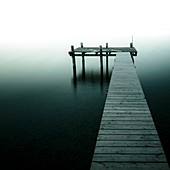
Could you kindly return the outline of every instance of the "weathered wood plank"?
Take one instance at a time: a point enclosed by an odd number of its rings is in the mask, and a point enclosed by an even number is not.
[[[101,123],[101,125],[109,125],[110,124],[115,125],[119,125],[117,124],[122,125],[134,124],[139,125],[144,125],[148,124],[153,125],[154,124],[152,120],[102,120]]]
[[[144,124],[146,125],[142,124],[143,125],[139,124],[118,124],[116,125],[112,124],[104,125],[106,124],[101,124],[99,129],[107,130],[111,129],[114,130],[127,129],[131,130],[132,129],[136,130],[139,129],[144,129],[142,130],[149,129],[155,129],[155,128],[154,124]]]
[[[152,135],[154,134],[155,136],[157,133],[157,131],[155,130],[133,130],[135,129],[129,130],[111,130],[113,129],[109,130],[106,130],[100,129],[98,133],[100,136],[100,134],[103,135],[108,135],[106,134],[111,135],[116,135],[114,134],[119,135],[125,135],[123,134],[127,135],[125,134],[130,135],[143,134],[143,135],[147,134]]]
[[[117,98],[130,99],[145,99],[146,100],[144,95],[131,95],[133,96],[129,95],[117,95],[108,93],[107,96],[109,98],[114,98],[112,99]]]
[[[117,154],[133,154],[131,155],[136,154],[147,155],[151,154],[151,155],[155,154],[162,155],[164,154],[163,149],[160,147],[122,147],[124,146],[120,147],[98,147],[98,145],[95,149],[95,153],[97,154],[98,153],[107,153],[105,154],[109,153],[112,154],[110,153]]]
[[[108,97],[106,102],[105,105],[110,105],[123,104],[127,104],[131,105],[129,104],[134,105],[143,105],[141,104],[146,105],[147,105],[147,103],[145,99],[137,98],[130,98],[116,97]]]
[[[160,141],[97,141],[96,146],[103,147],[101,146],[106,147],[161,147],[161,145]]]
[[[144,121],[148,120],[153,121],[152,117],[142,117],[141,116],[139,117],[140,116],[136,117],[129,116],[131,117],[123,116],[125,117],[119,116],[103,116],[102,119],[102,121],[106,121],[106,120],[110,121],[121,120],[128,121],[132,121],[137,120],[138,121],[139,120]]]
[[[114,117],[112,118],[117,117],[149,117],[150,119],[150,115],[147,113],[138,114],[134,113],[103,113],[103,117]]]
[[[106,104],[105,102],[105,106],[143,106],[148,107],[147,103],[145,102],[127,102],[126,100],[119,102],[114,102],[116,103],[112,102],[112,104],[110,100],[108,100]]]
[[[149,111],[149,109],[147,108],[133,107],[108,107],[108,106],[104,108],[104,111],[107,111],[105,112],[110,111],[128,111],[126,112],[131,111]]]
[[[144,114],[142,113],[150,114],[150,112],[148,109],[147,111],[141,110],[127,110],[129,111],[125,110],[104,110],[103,113],[126,113],[133,114],[131,113],[138,114]]]
[[[120,140],[124,141],[122,140],[127,141],[135,141],[133,140],[137,141],[139,140],[140,141],[144,141],[142,140],[147,141],[145,140],[151,141],[155,141],[159,140],[159,139],[158,135],[141,135],[143,134],[139,135],[103,135],[99,134],[97,140],[100,140],[98,141],[102,140],[109,141],[109,140],[111,141],[115,140],[113,141],[120,141]]]
[[[105,104],[105,109],[112,108],[110,109],[115,108],[113,109],[118,108],[129,108],[127,109],[132,108],[143,108],[148,109],[147,105],[146,104],[144,105],[145,104],[141,105],[135,104],[137,105],[133,104],[115,104],[117,105],[111,104]]]
[[[104,108],[104,111],[111,111],[109,110],[116,111],[124,111],[122,110],[127,111],[149,111],[149,109],[147,108],[143,108],[137,107],[139,108],[135,107],[108,107],[108,106]]]
[[[127,163],[121,162],[123,163],[107,162],[102,161],[98,162],[93,162],[91,166],[91,170],[106,170],[104,169],[111,170],[169,170],[169,168],[167,164],[168,163],[154,163],[156,162],[152,163]]]
[[[116,163],[121,162],[119,163],[123,162],[130,163],[134,162],[139,163],[139,162],[142,163],[147,163],[160,162],[158,163],[163,162],[161,163],[166,162],[166,160],[165,155],[139,155],[141,154],[137,155],[137,153],[135,156],[131,155],[125,155],[109,154],[94,154],[93,161],[96,162],[104,161],[107,162],[118,162]]]
[[[132,97],[118,96],[109,96],[111,95],[107,96],[107,100],[105,104],[140,104],[138,105],[143,104],[147,105],[145,104],[147,104],[146,99],[139,97],[141,98],[137,97]]]
[[[134,96],[128,95],[114,95],[116,94],[111,95],[109,92],[107,96],[109,99],[109,97],[112,98],[118,98],[131,99],[145,99],[146,100],[144,95],[135,95],[137,96],[133,95]]]

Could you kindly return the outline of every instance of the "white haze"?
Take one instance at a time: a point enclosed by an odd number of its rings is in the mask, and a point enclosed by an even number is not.
[[[65,43],[85,41],[109,41],[113,39],[119,38],[119,40],[126,38],[128,42],[133,34],[134,37],[153,36],[158,35],[160,36],[170,34],[170,25],[169,18],[170,14],[169,5],[169,0],[129,0],[77,0],[2,0],[0,3],[0,44],[24,44],[55,43]]]

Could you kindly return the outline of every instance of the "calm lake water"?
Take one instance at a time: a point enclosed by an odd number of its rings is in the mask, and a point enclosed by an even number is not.
[[[103,80],[101,80],[99,58],[86,58],[86,74],[84,79],[82,75],[81,58],[77,59],[77,82],[74,81],[72,71],[72,61],[68,53],[71,44],[67,44],[59,47],[50,46],[48,47],[22,47],[4,46],[0,48],[0,166],[12,169],[89,169],[95,145],[95,142],[105,101],[107,89],[109,84],[109,80],[104,67],[104,73]],[[153,116],[164,149],[169,162],[170,162],[170,149],[169,145],[170,141],[169,137],[170,135],[170,101],[169,97],[170,93],[170,51],[169,47],[170,41],[167,36],[160,39],[153,39],[145,41],[141,39],[136,40],[135,46],[138,51],[138,55],[135,59],[135,63],[140,80]],[[114,62],[114,58],[109,58],[109,76],[111,73]],[[96,42],[96,46],[101,45]]]

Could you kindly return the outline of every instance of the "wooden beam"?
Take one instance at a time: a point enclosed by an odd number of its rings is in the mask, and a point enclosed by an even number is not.
[[[90,56],[88,57],[93,56],[100,56],[100,54],[96,53],[98,54],[86,54],[88,53],[84,54],[84,56]],[[74,56],[82,56],[82,54],[78,54],[74,53]],[[109,56],[116,56],[116,54],[109,54]],[[102,53],[102,56],[106,56],[106,54]],[[68,53],[71,55],[72,55],[72,52]]]

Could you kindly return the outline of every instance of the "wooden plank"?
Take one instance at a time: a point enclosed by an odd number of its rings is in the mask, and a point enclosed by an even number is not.
[[[146,103],[142,103],[138,104],[132,103],[127,104],[123,103],[116,104],[112,103],[113,104],[109,103],[110,104],[106,103],[105,106],[105,108],[113,108],[122,107],[120,108],[124,107],[127,108],[131,107],[136,108],[144,108],[148,109],[147,105],[148,106]]]
[[[115,93],[113,94],[120,92],[120,94],[123,93],[123,94],[130,93],[140,93],[141,94],[142,93],[143,95],[143,91],[139,89],[129,89],[121,88],[117,89],[119,88],[115,89],[114,90],[114,86],[112,90],[112,87],[109,91],[109,93]]]
[[[129,107],[127,108],[132,107],[137,108],[135,107],[140,108],[148,108],[148,105],[144,102],[136,103],[128,102],[120,101],[120,103],[111,103],[109,100],[106,104],[105,102],[105,108],[114,107],[114,108],[117,107]]]
[[[142,125],[144,124],[140,125],[142,124],[118,124],[116,125],[112,124],[104,125],[106,124],[101,124],[99,129],[107,130],[111,129],[114,130],[120,129],[118,130],[123,129],[131,130],[134,129],[134,130],[139,129],[145,130],[146,129],[155,129],[155,128],[154,124],[148,124]]]
[[[115,111],[119,110],[119,111],[123,110],[128,111],[149,111],[149,109],[147,108],[141,108],[137,107],[139,108],[135,107],[106,107],[105,106],[104,111],[109,111],[110,110],[114,111],[115,109]]]
[[[145,96],[143,95],[133,95],[119,94],[113,94],[115,93],[111,94],[113,93],[108,93],[108,97],[116,98],[117,97],[122,98],[126,98],[126,99],[130,98],[134,98],[145,99]]]
[[[163,149],[160,147],[122,147],[124,146],[120,147],[98,147],[98,145],[95,149],[95,153],[97,154],[98,153],[107,153],[105,154],[109,153],[112,154],[110,153],[117,154],[133,154],[131,155],[136,154],[147,155],[151,154],[151,155],[155,154],[162,155],[164,154]]]
[[[138,141],[147,141],[145,140],[150,141],[155,141],[159,140],[159,139],[158,135],[142,135],[144,134],[138,135],[103,135],[99,134],[97,140],[99,141],[103,140],[102,141],[106,140],[104,141],[114,141],[112,140],[117,141],[121,141],[119,140],[126,141],[135,141],[133,140]]]
[[[143,117],[139,116],[141,117],[137,116],[139,117],[129,116],[131,117],[123,116],[103,116],[102,119],[102,121],[114,121],[118,120],[129,121],[140,121],[138,120],[143,121],[153,121],[152,117],[148,116],[150,117],[146,116],[148,117]]]
[[[117,124],[122,125],[134,124],[138,125],[136,124],[140,125],[153,124],[154,124],[152,120],[102,120],[101,123],[102,125],[106,124],[105,125],[113,124],[111,125],[119,125]]]
[[[111,96],[115,95],[114,96],[118,95],[121,96],[138,96],[143,95],[143,92],[126,92],[119,91],[115,92],[109,92],[109,95]]]
[[[129,104],[127,105],[131,104],[135,105],[133,104],[137,105],[135,104],[139,105],[144,104],[142,105],[147,105],[148,107],[146,100],[144,99],[137,100],[135,99],[130,99],[132,100],[128,99],[117,98],[113,98],[111,99],[107,99],[107,100],[105,104],[113,104],[111,105],[120,104]]]
[[[131,96],[127,95],[129,96],[125,95],[113,95],[108,93],[107,98],[107,100],[112,100],[114,102],[113,98],[114,99],[121,100],[128,100],[126,101],[131,100],[135,100],[133,99],[138,100],[142,100],[146,101],[145,97],[140,95],[141,96]]]
[[[112,97],[108,96],[107,99],[106,103],[104,104],[113,104],[111,105],[118,104],[131,104],[135,105],[133,104],[137,105],[135,104],[142,105],[140,104],[147,105],[148,108],[148,106],[146,100],[144,98],[130,97],[132,98],[120,97],[122,96]]]
[[[130,98],[116,97],[109,97],[108,95],[107,99],[106,104],[109,103],[113,102],[114,104],[115,100],[117,102],[128,102],[126,103],[131,102],[145,102],[147,101],[143,98]]]
[[[113,106],[117,107],[124,106],[128,107],[132,106],[141,107],[147,107],[148,109],[148,106],[146,102],[145,101],[141,102],[142,101],[138,101],[132,102],[134,101],[130,102],[125,100],[115,102],[111,102],[111,100],[109,100],[105,103],[105,107],[109,107],[110,106],[115,107]]]
[[[110,162],[105,162],[101,161],[99,162],[93,162],[91,166],[91,170],[106,170],[104,169],[111,170],[169,170],[169,167],[168,167],[167,163],[154,163],[156,162],[152,163],[128,163],[120,162],[122,163]]]
[[[138,162],[143,163],[149,163],[158,162],[165,163],[166,161],[166,159],[164,155],[143,155],[139,154],[139,155],[136,154],[135,156],[131,155],[124,155],[110,154],[112,155],[108,154],[95,154],[93,158],[93,161],[98,162],[102,161],[109,162],[122,162],[131,163],[133,162],[140,163]]]
[[[154,135],[152,134],[156,135],[157,133],[157,131],[155,130],[143,130],[145,129],[139,130],[133,130],[135,129],[129,130],[123,130],[125,129],[121,130],[112,130],[114,129],[106,130],[100,129],[98,133],[100,136],[100,134],[103,135],[108,135],[106,134],[111,135],[116,135],[114,134],[119,135],[125,135],[123,134],[127,135],[125,134],[130,135],[143,134],[143,135],[145,134]]]
[[[103,113],[103,117],[113,117],[114,121],[115,120],[114,117],[140,117],[138,118],[142,117],[140,118],[145,117],[149,117],[151,116],[147,113],[138,114],[134,113]]]
[[[161,147],[161,145],[160,141],[98,141],[96,144],[96,146],[103,147]]]
[[[118,113],[132,114],[150,114],[149,110],[137,110],[133,109],[135,110],[132,110],[128,109],[130,110],[118,109],[120,110],[106,109],[106,107],[103,111],[103,115],[105,113],[111,113],[109,114],[114,113],[120,114]]]
[[[119,110],[134,111],[148,111],[150,110],[146,107],[142,106],[106,106],[104,109],[104,111],[113,110],[113,111],[115,110]]]

